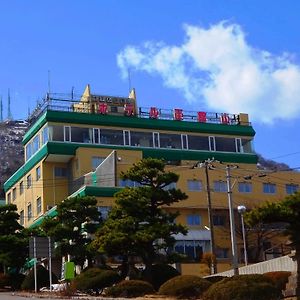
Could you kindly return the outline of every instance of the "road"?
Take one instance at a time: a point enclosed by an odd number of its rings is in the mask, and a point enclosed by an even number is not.
[[[14,293],[5,292],[1,292],[0,295],[0,300],[24,300],[29,299],[28,297],[25,297],[14,295]],[[43,298],[35,297],[31,295],[30,295],[30,299],[44,299],[42,300],[58,299],[56,298]]]

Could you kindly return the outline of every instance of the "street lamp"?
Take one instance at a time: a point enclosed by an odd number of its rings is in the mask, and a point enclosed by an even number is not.
[[[245,229],[244,222],[244,214],[246,211],[246,207],[243,205],[241,205],[237,207],[237,209],[240,215],[241,215],[242,231],[243,240],[244,250],[244,260],[246,267],[248,264],[247,254],[246,243]]]

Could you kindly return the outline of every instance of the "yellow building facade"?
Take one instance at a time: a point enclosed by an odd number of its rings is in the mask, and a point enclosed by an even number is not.
[[[52,216],[56,214],[55,206],[68,197],[78,195],[89,195],[97,198],[99,210],[105,216],[113,205],[115,192],[126,186],[135,186],[134,182],[123,182],[118,175],[129,168],[140,159],[149,157],[165,159],[166,168],[180,175],[176,187],[188,194],[188,198],[165,209],[181,212],[177,221],[187,226],[189,230],[187,236],[176,235],[175,251],[188,255],[188,263],[182,265],[183,273],[196,274],[201,273],[199,263],[202,254],[210,251],[211,237],[208,216],[208,208],[205,169],[201,167],[200,162],[210,159],[215,159],[208,171],[211,195],[215,250],[217,257],[219,271],[230,268],[231,254],[226,173],[226,165],[231,169],[231,184],[235,217],[239,262],[243,262],[243,245],[240,232],[240,217],[237,212],[237,206],[244,205],[250,210],[266,201],[278,201],[299,189],[300,173],[289,171],[277,172],[257,169],[257,158],[252,146],[255,132],[248,120],[248,114],[231,115],[223,113],[185,112],[180,109],[164,110],[154,108],[138,108],[134,89],[128,97],[115,97],[92,94],[88,85],[81,98],[76,100],[60,96],[48,96],[24,137],[25,164],[11,176],[4,185],[6,193],[6,202],[16,204],[20,215],[20,222],[24,227],[35,226],[41,223],[45,215]],[[279,245],[283,243],[280,231],[273,228],[268,235],[262,237],[262,251],[259,259],[263,258],[264,250],[273,249],[270,253],[275,255],[283,252]],[[249,231],[248,240],[250,247],[251,240],[257,237]]]

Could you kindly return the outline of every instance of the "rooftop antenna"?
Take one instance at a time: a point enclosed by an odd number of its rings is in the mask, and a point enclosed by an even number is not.
[[[74,97],[74,86],[72,86],[71,93],[71,98],[73,101]]]
[[[129,90],[129,94],[131,91],[131,73],[129,67],[127,71],[128,73],[128,80]]]
[[[0,96],[0,122],[3,122],[3,109],[2,96]]]
[[[11,105],[10,90],[9,88],[8,90],[8,114],[7,116],[8,120],[12,120]]]

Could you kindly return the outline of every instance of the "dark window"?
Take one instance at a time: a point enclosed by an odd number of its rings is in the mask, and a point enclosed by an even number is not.
[[[286,184],[286,192],[287,194],[291,194],[296,193],[299,189],[299,185],[293,184]]]
[[[225,225],[226,217],[223,215],[213,215],[213,225],[218,226],[223,226]]]

